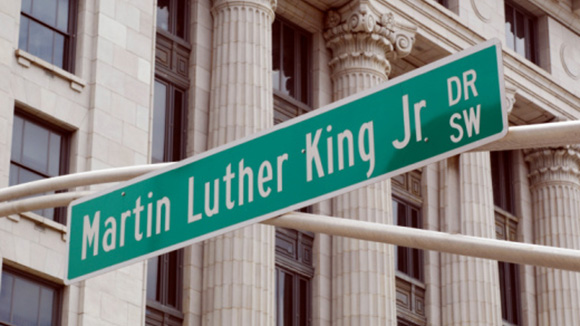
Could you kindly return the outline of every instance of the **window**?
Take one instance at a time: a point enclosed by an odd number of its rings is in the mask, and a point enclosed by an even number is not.
[[[41,280],[16,270],[5,266],[2,275],[0,289],[0,324],[15,325],[53,326],[60,325],[61,295],[61,287],[46,281]]]
[[[188,23],[188,1],[178,0],[157,0],[157,29],[168,32],[170,34],[178,37],[182,39],[187,39]]]
[[[448,0],[436,0],[438,3],[447,8],[449,8]]]
[[[74,68],[74,32],[76,28],[76,0],[23,0],[22,5],[19,38],[19,48],[24,50],[44,60],[68,71],[72,72]]]
[[[278,326],[306,326],[310,325],[311,308],[311,280],[314,274],[313,261],[313,252],[312,248],[314,239],[314,233],[300,231],[282,228],[276,228],[276,322]]]
[[[169,162],[181,160],[185,157],[185,148],[187,127],[186,112],[186,91],[169,82],[156,78],[154,86],[154,100],[153,117],[152,140],[152,163]]]
[[[517,7],[507,0],[505,3],[505,12],[506,20],[505,24],[506,36],[506,45],[513,50],[524,57],[533,62],[536,63],[536,44],[535,19],[532,15]]]
[[[514,204],[514,190],[513,186],[511,153],[508,151],[491,152],[491,165],[494,196],[496,228],[496,235],[497,239],[513,241],[517,241],[517,233],[518,219],[515,215]],[[502,308],[502,317],[505,325],[520,325],[521,318],[520,313],[519,272],[519,266],[515,264],[503,262],[498,262],[501,300]]]
[[[425,294],[423,252],[422,250],[412,248],[397,246],[395,249],[397,305],[397,325],[402,326],[419,326],[426,325],[425,304]],[[422,228],[422,219],[421,208],[422,204],[421,189],[421,171],[416,170],[405,174],[396,176],[392,178],[393,192],[392,202],[393,208],[393,223],[399,226],[418,228]]]
[[[491,166],[493,185],[494,205],[500,208],[511,214],[515,214],[514,211],[513,193],[514,191],[512,183],[513,181],[511,169],[512,163],[510,157],[510,152],[504,151],[502,152],[491,152]]]
[[[397,271],[398,271],[412,278],[422,281],[423,275],[422,250],[412,248],[397,246],[396,257],[397,257],[396,264]],[[420,208],[409,204],[395,197],[393,199],[393,215],[396,220],[396,225],[414,228],[421,228],[421,223]]]
[[[311,281],[314,275],[313,258],[314,233],[276,227],[276,326],[306,326],[311,324]],[[273,46],[273,73],[274,103],[274,123],[277,124],[310,111],[310,67],[311,35],[297,27],[277,17],[273,24],[272,38]],[[312,207],[305,207],[299,211],[310,212]]]
[[[52,177],[68,173],[68,158],[69,136],[67,132],[60,128],[48,124],[30,115],[16,111],[14,118],[9,183],[10,186]],[[62,209],[45,209],[34,212],[45,217],[64,224],[66,221],[66,215]]]
[[[179,161],[185,157],[187,133],[187,97],[189,85],[189,56],[192,48],[187,39],[189,22],[189,1],[159,0],[157,5],[156,63],[155,72],[151,156],[152,163]],[[183,292],[183,250],[177,250],[148,260],[146,325],[165,326],[179,326],[183,324],[182,300]]]
[[[294,25],[277,17],[272,26],[273,66],[273,72],[272,79],[275,97],[274,99],[276,108],[275,115],[276,123],[291,117],[297,116],[310,110],[312,100],[311,89],[311,75],[310,73],[312,65],[311,61],[312,35]]]
[[[183,250],[178,250],[148,260],[147,282],[147,297],[146,320],[146,325],[175,326],[181,326],[183,321],[182,305],[183,273]]]

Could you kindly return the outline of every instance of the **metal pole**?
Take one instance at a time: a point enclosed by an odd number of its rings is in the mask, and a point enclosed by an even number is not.
[[[488,144],[482,146],[472,151],[487,151],[510,150],[529,148],[557,146],[563,146],[573,144],[580,144],[580,121],[569,121],[549,123],[510,127],[506,136],[498,141]]]
[[[382,224],[320,215],[293,212],[262,222],[271,225],[328,234],[422,249],[476,257],[522,264],[527,264],[576,271],[580,271],[580,250],[576,250],[485,238],[476,237]],[[0,216],[41,209],[68,205],[71,201],[91,193],[90,191],[78,191],[30,198],[8,203],[0,204]]]
[[[2,189],[0,189],[0,202],[46,192],[68,189],[75,187],[114,182],[129,180],[140,175],[165,167],[174,163],[159,163],[161,164],[142,165],[107,169],[83,172],[59,176],[17,185]]]
[[[319,233],[324,233],[370,241],[380,242],[415,248],[496,260],[522,264],[526,264],[575,271],[580,271],[580,250],[576,250],[485,238],[446,233],[434,231],[381,224],[327,216],[293,212],[262,222],[266,224],[309,231]]]
[[[48,208],[66,206],[74,200],[88,195],[92,193],[91,191],[79,191],[75,192],[69,192],[47,195],[19,200],[0,204],[0,218],[8,215]]]
[[[128,180],[135,177],[167,166],[174,163],[162,163],[158,164],[134,166],[83,172],[55,177],[13,186],[8,188],[0,189],[0,201],[5,201],[36,194],[82,186],[122,181]],[[507,135],[502,139],[490,144],[484,145],[472,151],[479,151],[511,150],[527,148],[553,146],[561,146],[571,144],[580,144],[580,121],[566,121],[562,122],[510,127]]]

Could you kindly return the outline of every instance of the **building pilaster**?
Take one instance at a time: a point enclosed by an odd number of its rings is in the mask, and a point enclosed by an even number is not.
[[[502,325],[501,304],[499,285],[498,265],[496,261],[466,256],[447,254],[441,254],[441,263],[442,325],[448,326],[471,325]],[[489,152],[469,153],[460,155],[459,159],[453,158],[447,160],[447,174],[444,178],[446,191],[443,205],[445,209],[443,231],[478,237],[495,238],[495,218]]]
[[[525,158],[529,165],[535,240],[536,244],[580,250],[580,222],[578,218],[580,214],[580,146],[566,146],[562,147],[533,149],[525,152]],[[580,273],[541,267],[536,267],[536,279],[538,326],[551,325],[575,325],[580,324],[580,311],[578,307],[580,303]]]
[[[387,80],[390,69],[389,61],[408,54],[412,46],[416,29],[396,22],[392,13],[377,15],[377,9],[362,1],[354,7],[350,7],[347,12],[329,11],[327,15],[325,37],[327,47],[332,50],[332,58],[329,63],[332,71],[333,97],[335,101],[377,85]],[[332,325],[396,325],[395,277],[393,247],[383,244],[333,236],[332,243]],[[392,224],[391,184],[388,180],[333,198],[333,215],[379,223]]]
[[[213,148],[273,126],[273,106],[271,73],[272,65],[271,25],[273,21],[276,1],[264,0],[238,1],[234,0],[218,0],[213,2],[213,38],[208,147]],[[275,297],[275,231],[273,227],[260,224],[256,224],[208,240],[204,244],[202,300],[202,325],[275,325],[274,301]]]

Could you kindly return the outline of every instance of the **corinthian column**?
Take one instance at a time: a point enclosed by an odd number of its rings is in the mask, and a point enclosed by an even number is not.
[[[396,23],[392,14],[377,15],[366,5],[362,4],[346,13],[330,11],[327,17],[327,29],[324,36],[333,56],[330,62],[333,85],[333,99],[337,100],[376,85],[387,80],[390,69],[389,60],[409,53],[414,40],[415,29]],[[334,236],[332,250],[332,325],[396,325],[396,308],[393,247],[382,244]],[[391,188],[388,180],[357,190],[333,199],[333,214],[337,216],[387,224],[392,224]]]
[[[441,281],[442,305],[442,325],[449,326],[472,325],[490,326],[494,325],[501,326],[502,322],[500,292],[499,288],[498,265],[497,261],[449,254],[441,254]],[[480,237],[495,238],[495,218],[489,152],[467,153],[447,160],[445,171],[443,179],[445,192],[443,205],[445,209],[443,231],[448,232]]]
[[[580,250],[580,146],[567,146],[565,147],[533,149],[526,152],[526,160],[529,165],[535,240],[537,244]],[[536,267],[536,283],[538,322],[538,326],[551,325],[580,325],[580,273],[559,270],[548,268]]]
[[[271,25],[274,18],[275,0],[218,0],[213,2],[213,41],[208,146],[212,148],[272,126],[273,122],[273,106],[271,72],[272,51],[271,40]],[[203,325],[275,325],[274,297],[275,285],[274,278],[275,266],[274,227],[256,224],[204,242],[202,313]]]

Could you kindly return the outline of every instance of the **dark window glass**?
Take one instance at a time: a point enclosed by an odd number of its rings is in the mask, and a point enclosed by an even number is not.
[[[185,156],[186,126],[186,117],[185,92],[171,83],[160,80],[156,80],[154,90],[154,107],[153,118],[152,141],[152,163],[167,162],[182,160]]]
[[[165,31],[182,39],[186,39],[188,26],[188,2],[183,0],[158,0],[157,5],[157,28]]]
[[[310,325],[311,295],[311,280],[314,274],[312,255],[313,234],[311,233],[282,228],[277,228],[276,233],[276,325],[281,326],[305,326]]]
[[[183,319],[182,307],[183,271],[183,250],[178,250],[148,260],[147,284],[147,291],[146,295],[147,301],[146,315],[147,321],[147,325],[172,325],[173,321],[180,325]]]
[[[501,151],[499,152],[491,152],[491,163],[492,179],[494,199],[494,204],[504,210],[512,214],[515,214],[514,205],[514,193],[512,172],[512,163],[510,153],[509,151]]]
[[[68,149],[69,137],[67,132],[59,128],[52,126],[25,114],[16,113],[14,117],[11,156],[9,185],[15,185],[52,177],[67,173],[68,165]],[[61,223],[65,223],[65,215],[62,209],[45,209],[34,212],[38,214]]]
[[[421,250],[412,248],[397,246],[396,253],[397,270],[411,277],[421,281],[423,280],[423,271],[422,252]],[[396,219],[396,225],[415,228],[421,228],[421,220],[419,208],[413,206],[397,198],[393,198],[393,215]]]
[[[22,4],[21,19],[19,35],[19,48],[24,50],[44,60],[68,71],[72,72],[73,68],[74,34],[77,2],[73,0],[24,0]]]
[[[505,24],[506,38],[506,42],[507,46],[519,54],[531,61],[536,63],[536,48],[535,17],[521,9],[506,1],[505,6],[505,12],[506,20]]]
[[[170,0],[158,0],[157,5],[157,28],[164,30],[169,31],[169,12]]]
[[[448,0],[437,0],[438,3],[447,8],[449,8]]]
[[[514,325],[520,325],[519,308],[519,269],[518,265],[504,262],[499,262],[498,265],[499,269],[500,291],[502,306],[502,319]]]
[[[307,105],[311,105],[311,78],[310,74],[311,64],[311,52],[312,36],[298,27],[283,20],[277,18],[273,24],[272,28],[273,64],[273,87],[276,93],[289,97]]]
[[[61,287],[42,280],[37,279],[21,272],[5,267],[2,273],[2,281],[0,293],[0,324],[7,323],[11,325],[53,326],[59,325],[60,311],[60,307]]]
[[[510,151],[502,151],[498,152],[491,152],[491,167],[494,199],[494,203],[496,207],[496,235],[498,239],[507,240],[516,240],[518,220],[515,214],[514,200],[515,196],[514,192],[512,171],[513,165]],[[501,301],[502,305],[502,319],[512,325],[521,325],[520,311],[519,274],[519,267],[515,264],[504,262],[498,262]]]

